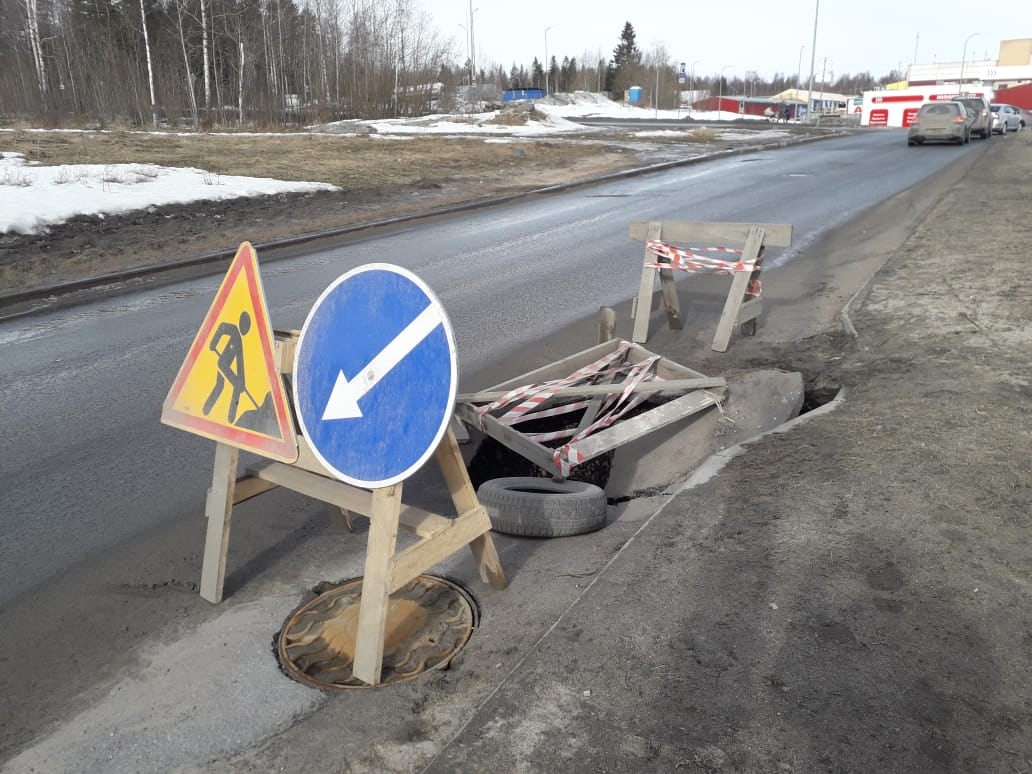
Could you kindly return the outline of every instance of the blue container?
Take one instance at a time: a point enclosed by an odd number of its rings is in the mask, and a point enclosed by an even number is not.
[[[641,101],[643,89],[639,86],[633,86],[629,88],[627,100],[631,105],[636,105]]]
[[[503,102],[509,102],[513,101],[541,99],[545,97],[544,89],[536,88],[530,88],[526,89],[508,89],[503,91]]]

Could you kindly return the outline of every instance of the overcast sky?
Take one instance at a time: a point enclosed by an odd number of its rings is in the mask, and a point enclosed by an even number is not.
[[[478,64],[499,63],[509,69],[514,62],[529,66],[535,56],[543,62],[547,27],[548,57],[610,57],[626,20],[633,24],[641,51],[664,47],[671,62],[685,62],[698,73],[715,74],[728,65],[725,75],[741,77],[750,69],[767,78],[778,72],[793,75],[801,65],[805,82],[809,73],[816,0],[719,0],[712,2],[681,0],[473,0],[473,24]],[[961,60],[968,35],[979,33],[968,42],[966,60],[996,59],[1001,39],[1032,37],[1032,3],[1027,0],[998,0],[982,3],[954,0],[820,0],[815,68],[819,76],[823,58],[834,75],[869,71],[876,77],[914,61],[916,43],[918,64]],[[457,58],[466,59],[466,30],[469,26],[470,0],[418,0],[445,38],[454,37]]]

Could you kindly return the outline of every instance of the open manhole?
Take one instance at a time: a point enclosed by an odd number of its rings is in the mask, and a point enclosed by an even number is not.
[[[446,668],[469,639],[478,622],[477,606],[467,592],[455,584],[437,577],[421,575],[391,595],[386,622],[380,685],[389,685],[413,679],[426,671]],[[363,578],[356,578],[329,587],[294,612],[281,629],[276,648],[280,664],[288,676],[311,687],[332,690],[372,687],[352,675]]]

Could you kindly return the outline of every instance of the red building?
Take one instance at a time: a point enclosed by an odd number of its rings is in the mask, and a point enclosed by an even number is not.
[[[1032,110],[1032,83],[1028,83],[1016,86],[1012,86],[1006,89],[1000,88],[995,91],[994,102],[1008,104],[1028,110]]]

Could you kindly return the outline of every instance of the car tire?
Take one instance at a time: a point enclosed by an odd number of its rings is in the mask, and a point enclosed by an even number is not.
[[[596,531],[605,525],[607,516],[607,503],[604,490],[594,485],[578,481],[567,480],[562,482],[536,477],[511,477],[487,480],[478,489],[478,498],[487,511],[494,530],[509,535],[546,538],[578,535]]]
[[[913,147],[917,144],[916,141],[912,140],[908,140],[908,145],[909,147]]]

